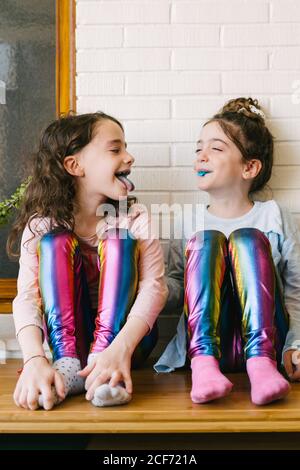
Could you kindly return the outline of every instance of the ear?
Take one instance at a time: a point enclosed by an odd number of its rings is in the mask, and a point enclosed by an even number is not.
[[[66,156],[63,163],[64,167],[68,173],[74,176],[84,176],[84,171],[82,167],[80,165],[75,156]]]
[[[248,161],[244,164],[243,175],[244,179],[252,179],[256,177],[259,173],[261,171],[262,165],[261,161],[257,159],[250,159],[252,160]]]

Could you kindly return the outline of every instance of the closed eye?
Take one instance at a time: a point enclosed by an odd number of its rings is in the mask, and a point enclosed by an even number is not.
[[[120,152],[120,151],[119,147],[118,149],[111,149],[110,151],[116,154]]]
[[[223,151],[223,149],[217,148],[211,148],[214,150],[221,152]],[[202,149],[198,149],[194,152],[197,153],[198,153],[202,151]]]

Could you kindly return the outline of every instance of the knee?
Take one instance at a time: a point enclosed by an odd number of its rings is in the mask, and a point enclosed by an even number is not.
[[[60,247],[72,244],[73,245],[78,244],[78,241],[76,235],[70,230],[62,230],[58,231],[54,229],[54,230],[48,232],[43,235],[38,243],[42,246],[52,244],[55,242],[56,247]]]
[[[226,238],[225,234],[220,231],[216,230],[203,230],[196,232],[190,239],[187,243],[186,247],[186,251],[190,251],[199,249],[205,245],[210,244],[214,244],[222,245],[226,242]]]
[[[99,242],[99,250],[102,246],[106,246],[107,244],[120,247],[121,246],[127,249],[133,248],[138,246],[138,241],[135,237],[130,230],[123,228],[117,227],[119,228],[108,228],[103,234]]]
[[[231,244],[242,243],[246,243],[250,241],[256,241],[266,243],[269,245],[269,241],[265,234],[260,230],[256,228],[248,227],[244,227],[246,228],[241,228],[233,231],[228,238],[228,243]]]

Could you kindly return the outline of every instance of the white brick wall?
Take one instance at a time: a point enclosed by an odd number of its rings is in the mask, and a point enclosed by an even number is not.
[[[276,138],[275,165],[271,184],[276,198],[290,207],[300,222],[300,104],[300,0],[77,0],[76,46],[77,50],[77,112],[103,110],[121,119],[125,126],[129,150],[136,156],[136,168],[133,176],[137,189],[136,193],[142,202],[190,202],[207,200],[207,195],[199,193],[193,183],[194,144],[204,120],[216,112],[225,101],[234,96],[244,95],[257,97],[266,109],[270,127]]]
[[[274,197],[293,211],[300,225],[300,0],[101,0],[95,1],[78,0],[76,37],[77,53],[77,112],[102,110],[119,118],[124,122],[129,149],[136,159],[133,177],[138,198],[148,206],[152,203],[199,203],[208,201],[208,195],[197,190],[192,169],[195,145],[202,123],[213,114],[230,98],[241,95],[257,97],[266,110],[270,128],[276,138],[274,171],[271,182]],[[163,335],[171,331],[169,323],[163,324],[166,319],[160,317]],[[169,250],[167,240],[162,240],[165,256]]]

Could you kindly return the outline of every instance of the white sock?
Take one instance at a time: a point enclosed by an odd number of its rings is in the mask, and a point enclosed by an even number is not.
[[[103,384],[96,388],[92,402],[93,405],[99,407],[112,406],[124,404],[128,403],[132,399],[132,395],[128,393],[124,387],[120,385],[113,387],[106,383],[107,384]],[[88,358],[88,364],[94,361],[97,355],[96,353],[91,353]]]
[[[74,395],[82,393],[85,391],[84,382],[85,384],[85,379],[77,375],[77,372],[81,370],[81,365],[79,359],[71,357],[62,357],[53,363],[52,367],[62,375],[64,381],[65,387],[65,397],[68,395]],[[64,399],[59,398],[57,394],[54,386],[52,386],[52,390],[54,405],[61,403]],[[43,396],[39,394],[39,406],[43,408]]]
[[[99,407],[112,406],[124,404],[128,403],[132,399],[131,395],[127,392],[125,388],[119,385],[112,387],[107,384],[103,384],[96,388],[94,396],[92,400],[92,405]]]

